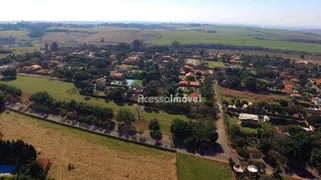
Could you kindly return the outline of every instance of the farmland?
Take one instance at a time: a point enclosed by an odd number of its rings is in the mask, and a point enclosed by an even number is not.
[[[176,179],[176,157],[174,153],[170,153],[144,147],[111,139],[58,125],[53,124],[31,118],[11,112],[1,114],[0,123],[5,139],[21,139],[28,143],[32,144],[36,149],[38,153],[38,159],[50,159],[52,163],[48,176],[55,179],[88,179],[89,176],[92,179]],[[68,164],[73,164],[76,168],[71,171],[67,170]]]
[[[167,45],[174,41],[178,41],[185,44],[220,44],[233,45],[250,46],[254,46],[275,49],[300,51],[321,53],[321,45],[319,44],[306,43],[296,42],[290,42],[275,40],[263,40],[255,39],[252,37],[240,35],[227,34],[222,32],[221,34],[219,33],[212,34],[208,33],[197,32],[183,31],[162,31],[161,34],[162,38],[150,41],[152,44],[163,45]]]
[[[204,180],[219,179],[229,180],[233,179],[233,174],[229,166],[226,164],[219,163],[211,160],[202,159],[195,157],[183,154],[178,153],[177,156],[177,160],[178,170],[177,168],[178,179],[187,180],[195,180],[200,179]]]
[[[32,77],[22,76],[18,76],[16,80],[7,82],[10,85],[17,87],[23,91],[23,97],[26,98],[32,94],[41,91],[46,91],[50,94],[55,98],[59,100],[64,100],[66,101],[73,100],[85,102],[95,105],[108,107],[113,109],[116,113],[120,107],[124,107],[129,108],[136,115],[139,106],[135,105],[128,105],[126,104],[122,105],[116,104],[111,101],[106,103],[103,99],[93,98],[89,100],[85,100],[85,96],[80,95],[79,93],[72,83],[63,82],[55,80],[52,80],[44,78]],[[151,119],[156,118],[159,120],[162,132],[165,134],[170,134],[169,130],[172,120],[178,118],[185,120],[187,120],[186,116],[180,115],[172,115],[162,111],[158,112],[152,112],[150,113],[146,112],[142,113],[142,119],[136,121],[136,125],[138,129],[148,130],[148,123]],[[1,83],[5,82],[0,82]]]

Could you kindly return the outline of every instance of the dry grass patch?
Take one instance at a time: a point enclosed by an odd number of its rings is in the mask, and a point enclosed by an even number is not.
[[[2,128],[5,139],[21,139],[33,145],[39,153],[38,158],[43,159],[50,159],[53,163],[48,175],[57,180],[62,179],[66,180],[71,179],[149,179],[177,179],[176,174],[176,154],[165,152],[115,140],[54,124],[35,119],[12,112],[8,113],[4,113],[0,115],[0,124]],[[68,164],[73,164],[76,170],[68,171],[67,169]]]
[[[242,100],[250,100],[253,102],[261,101],[265,101],[270,102],[277,101],[280,99],[284,98],[284,96],[272,94],[258,94],[247,91],[239,91],[221,87],[220,90],[223,97],[228,99],[230,98],[234,98],[234,97],[238,98]]]

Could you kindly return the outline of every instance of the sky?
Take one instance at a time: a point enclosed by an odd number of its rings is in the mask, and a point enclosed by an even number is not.
[[[321,0],[53,0],[49,1],[39,0],[4,0],[1,2],[0,21],[22,20],[27,21],[37,21],[41,20],[48,21],[149,21],[172,22],[198,22],[215,23],[238,24],[269,26],[298,27],[313,28],[321,28]]]

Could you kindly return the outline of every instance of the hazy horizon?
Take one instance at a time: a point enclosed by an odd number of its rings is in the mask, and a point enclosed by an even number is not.
[[[22,1],[20,0],[2,1],[3,7],[15,7],[13,8],[3,8],[0,12],[0,21],[56,21],[93,22],[97,21],[104,22],[148,22],[171,23],[208,23],[212,24],[245,25],[274,27],[321,28],[321,13],[318,9],[321,5],[321,1],[315,0],[308,0],[304,1],[298,0],[285,0],[281,1],[275,0],[227,0],[223,1],[215,0],[201,0],[197,1],[187,0],[156,0],[151,2],[146,0],[136,0],[135,2],[128,0],[121,0],[115,1],[107,0],[103,1],[99,0],[83,1],[79,1],[71,0],[67,1],[59,0],[43,3],[43,1],[37,0]]]

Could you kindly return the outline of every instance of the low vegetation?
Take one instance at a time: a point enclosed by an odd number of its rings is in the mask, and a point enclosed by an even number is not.
[[[178,179],[181,180],[199,180],[197,179],[208,180],[217,179],[232,180],[233,178],[233,173],[229,166],[226,164],[220,163],[212,160],[204,159],[192,156],[179,153],[177,155],[177,169]]]

